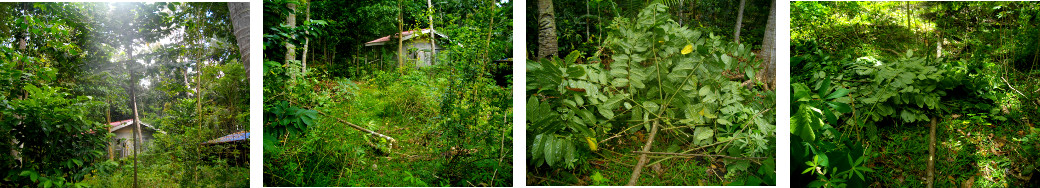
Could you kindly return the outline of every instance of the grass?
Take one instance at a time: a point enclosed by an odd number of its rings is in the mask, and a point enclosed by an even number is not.
[[[274,178],[264,182],[285,186],[374,186],[381,187],[452,186],[509,186],[511,182],[511,158],[508,153],[499,153],[499,139],[492,145],[472,146],[477,152],[458,157],[444,153],[449,146],[442,124],[444,115],[440,114],[441,97],[448,85],[448,81],[431,73],[420,71],[413,71],[404,75],[377,73],[370,78],[353,81],[334,79],[319,81],[335,86],[316,90],[315,95],[328,97],[330,102],[315,109],[328,115],[319,118],[317,124],[308,128],[305,134],[283,139],[280,144],[285,150],[269,159],[273,162],[265,162],[265,177]],[[342,120],[396,139],[392,147],[381,138],[358,130],[346,125]]]
[[[145,185],[148,187],[249,187],[249,169],[247,165],[237,166],[231,166],[227,165],[222,161],[217,161],[212,164],[200,164],[196,168],[184,163],[172,162],[159,162],[142,157],[146,159],[140,162],[141,166],[137,169],[138,175],[138,185]],[[122,161],[109,163],[117,166],[113,172],[96,172],[88,175],[82,182],[94,187],[132,187],[134,184],[134,172],[132,160],[120,160]]]

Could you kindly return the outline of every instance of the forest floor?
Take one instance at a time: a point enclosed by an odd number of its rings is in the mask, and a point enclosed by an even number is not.
[[[437,167],[433,161],[437,159],[438,153],[422,144],[433,146],[440,143],[440,139],[431,139],[429,135],[433,133],[435,127],[419,123],[414,117],[405,117],[401,116],[385,117],[380,113],[384,107],[381,101],[390,101],[387,91],[377,86],[371,84],[357,83],[358,88],[355,97],[332,104],[321,110],[334,118],[323,118],[315,129],[323,129],[323,132],[342,133],[348,134],[329,137],[321,137],[320,139],[340,141],[344,144],[354,146],[342,160],[348,161],[349,167],[334,169],[329,169],[328,177],[316,178],[316,185],[345,186],[361,186],[365,187],[378,186],[382,187],[411,186],[431,186],[427,182],[434,179]],[[335,118],[343,119],[371,130],[394,138],[397,142],[392,148],[389,154],[372,147],[367,147],[366,143],[381,140],[377,137],[365,138],[365,134],[342,123]],[[410,181],[401,181],[405,179]]]
[[[593,154],[593,158],[587,159],[588,165],[578,165],[592,167],[574,172],[561,170],[547,171],[543,167],[536,170],[528,170],[527,185],[548,186],[596,186],[600,185],[619,186],[627,184],[632,174],[639,156],[628,152],[641,150],[647,139],[644,130],[611,140],[601,145],[601,149]],[[666,186],[685,185],[692,186],[741,185],[752,176],[753,172],[758,169],[753,167],[737,173],[729,173],[730,169],[721,158],[714,159],[706,157],[686,158],[677,157],[665,160],[663,156],[648,155],[648,161],[639,178],[639,186]],[[650,152],[686,151],[694,147],[677,149],[683,145],[689,145],[674,137],[663,134],[658,135]],[[707,147],[712,150],[724,147]],[[696,150],[689,153],[701,153]]]
[[[936,130],[935,161],[935,187],[1020,187],[1032,184],[1030,180],[1040,178],[1039,173],[1022,172],[1037,159],[1031,158],[1029,153],[1023,153],[1030,143],[1040,148],[1040,143],[1035,140],[1040,131],[1040,127],[1025,121],[1008,120],[1002,123],[988,123],[985,116],[980,114],[953,114],[942,117],[937,124]],[[929,135],[929,128],[926,124],[878,127],[881,137],[880,155],[867,165],[878,170],[878,173],[871,173],[869,178],[874,180],[872,186],[921,187],[926,185]]]

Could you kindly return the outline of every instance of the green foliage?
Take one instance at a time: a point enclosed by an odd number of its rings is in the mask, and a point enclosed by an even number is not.
[[[615,18],[610,34],[605,40],[606,47],[612,54],[609,64],[580,64],[578,60],[585,60],[577,50],[563,59],[528,61],[528,120],[527,136],[534,138],[528,143],[530,164],[535,167],[546,164],[554,168],[575,168],[575,162],[585,158],[579,151],[596,151],[597,140],[609,138],[614,133],[629,133],[649,129],[655,124],[674,131],[670,134],[690,136],[690,146],[703,146],[720,142],[731,142],[733,148],[718,153],[740,157],[769,157],[774,148],[770,144],[774,137],[775,128],[766,112],[774,106],[770,100],[760,101],[745,100],[759,96],[771,96],[766,92],[747,88],[740,84],[746,74],[737,74],[740,81],[732,80],[719,73],[742,72],[752,75],[751,68],[759,65],[749,48],[725,40],[720,37],[681,27],[669,18],[664,5],[654,4],[640,11],[638,19]],[[591,62],[601,61],[598,54],[588,58]],[[732,161],[732,166],[738,166],[739,161]]]
[[[849,113],[853,111],[847,103],[837,102],[841,98],[847,98],[846,96],[851,90],[839,87],[833,92],[828,79],[816,90],[819,92],[811,92],[806,85],[799,83],[792,84],[792,109],[795,113],[791,118],[791,133],[796,135],[802,138],[802,140],[812,141],[816,140],[817,136],[829,131],[829,135],[833,136],[836,131],[833,131],[833,126],[837,124],[838,116],[843,113]],[[827,123],[826,129],[824,125],[824,119]],[[828,106],[825,108],[819,108],[824,106]]]
[[[304,109],[289,105],[287,101],[280,101],[265,109],[265,118],[271,118],[264,121],[269,122],[269,125],[265,125],[265,130],[269,130],[274,135],[282,135],[286,133],[299,134],[304,133],[308,126],[313,126],[317,117],[318,111],[312,110]]]
[[[856,88],[865,91],[872,91],[861,94],[862,98],[857,100],[869,106],[873,109],[867,109],[864,114],[873,121],[878,121],[885,117],[897,117],[904,122],[910,123],[920,121],[927,121],[928,118],[924,112],[928,110],[943,109],[940,99],[946,95],[948,90],[960,85],[962,81],[947,76],[946,71],[928,63],[925,58],[912,58],[912,52],[908,51],[906,56],[890,63],[883,63],[879,61],[858,61],[853,65],[853,69],[858,75],[867,77],[872,82]]]
[[[653,3],[659,3],[667,6],[666,11],[677,24],[706,33],[710,32],[732,40],[741,1],[712,0],[566,0],[553,0],[559,55],[562,57],[573,51],[579,51],[582,55],[589,56],[601,50],[605,38],[611,30],[610,25],[613,17],[636,18],[642,9]],[[743,12],[741,31],[741,43],[757,50],[761,46],[766,27],[772,1],[764,0],[746,0]],[[538,51],[539,13],[536,0],[527,0],[528,9],[526,8],[528,35],[526,39],[528,54]]]
[[[925,160],[915,156],[927,155],[929,127],[923,125],[930,119],[938,120],[935,135],[935,157],[936,187],[967,186],[1032,186],[1021,176],[1012,179],[1006,175],[1035,170],[1035,161],[1023,160],[1033,155],[1029,146],[1004,141],[1026,139],[1033,128],[1027,119],[1035,119],[1035,102],[1023,102],[1035,97],[1025,92],[1034,90],[1035,75],[1029,72],[1029,66],[1019,66],[1023,57],[1030,56],[1036,29],[1035,18],[1040,6],[1034,3],[1000,2],[793,2],[792,7],[792,131],[792,159],[795,186],[859,186],[870,185],[923,186],[925,180],[909,178],[925,173]],[[828,96],[843,90],[842,97],[832,98]]]
[[[71,182],[77,182],[90,171],[83,171],[85,166],[89,166],[101,159],[104,155],[101,151],[105,146],[110,136],[105,125],[82,118],[91,107],[99,104],[89,97],[81,96],[73,98],[61,88],[45,86],[26,85],[24,89],[28,94],[26,99],[10,101],[3,110],[3,116],[11,118],[4,118],[0,127],[4,140],[16,140],[18,144],[12,143],[5,143],[3,148],[10,148],[17,153],[20,160],[16,162],[15,158],[5,157],[2,163],[8,165],[9,171],[0,172],[0,177],[5,177],[5,181],[12,181],[16,184],[34,184],[45,187],[55,186],[71,186]],[[22,165],[12,165],[18,163]]]

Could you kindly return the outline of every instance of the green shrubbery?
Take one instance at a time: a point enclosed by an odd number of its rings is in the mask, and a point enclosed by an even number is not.
[[[536,168],[545,164],[553,168],[575,169],[592,152],[597,152],[600,140],[609,139],[619,134],[634,133],[641,130],[656,133],[658,129],[667,130],[657,136],[681,140],[688,145],[679,146],[674,149],[718,145],[725,149],[707,153],[738,157],[763,158],[766,162],[775,158],[775,126],[772,119],[774,104],[772,94],[759,88],[753,79],[754,71],[760,62],[756,60],[748,47],[730,42],[721,37],[682,27],[668,17],[665,5],[653,4],[639,12],[638,19],[616,18],[604,43],[607,49],[588,58],[583,57],[576,51],[562,59],[528,61],[527,129],[529,154],[528,162]],[[747,159],[725,160],[730,173],[755,172]],[[752,178],[771,182],[775,172],[766,170]],[[611,59],[599,59],[601,54],[610,54]]]

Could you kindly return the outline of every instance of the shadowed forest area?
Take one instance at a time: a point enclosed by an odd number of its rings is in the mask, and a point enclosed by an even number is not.
[[[417,186],[512,186],[512,59],[512,2],[496,0],[438,0],[416,1],[381,0],[339,1],[264,0],[264,85],[263,181],[265,186]]]
[[[37,3],[0,3],[0,61],[0,153],[0,187],[221,187],[248,187],[248,59],[248,43],[238,43],[248,38],[248,29],[248,3]]]
[[[648,185],[663,186],[686,185],[775,185],[776,153],[774,71],[775,6],[773,1],[763,0],[719,1],[668,0],[656,1],[604,0],[581,1],[562,0],[528,0],[528,11],[526,111],[527,185]]]
[[[791,2],[791,84],[792,184],[796,187],[1039,187],[1040,128],[1035,125],[1040,116],[1040,57],[1040,3],[1034,2]]]

